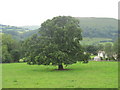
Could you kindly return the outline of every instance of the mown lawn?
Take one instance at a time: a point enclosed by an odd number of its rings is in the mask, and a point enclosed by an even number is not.
[[[3,71],[3,78],[2,85],[3,83],[3,88],[117,88],[118,86],[118,63],[116,62],[100,62],[92,61],[87,64],[83,64],[79,63],[68,66],[66,69],[70,69],[72,70],[64,71],[59,71],[53,70],[57,68],[56,66],[47,66],[39,65],[41,66],[35,65],[28,65],[25,63],[18,63],[4,64],[2,65]]]

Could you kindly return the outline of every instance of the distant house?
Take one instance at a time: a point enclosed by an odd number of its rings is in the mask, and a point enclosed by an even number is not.
[[[106,54],[105,56],[105,51],[99,51],[98,53],[98,57],[100,57],[105,58]]]
[[[94,57],[94,61],[102,61],[100,60],[107,57],[107,55],[105,53],[105,51],[99,51],[98,54],[99,55]]]
[[[95,56],[94,59],[94,61],[101,61],[101,58],[99,56]]]
[[[115,60],[117,60],[117,56],[119,55],[115,54],[113,56]]]
[[[96,56],[94,57],[94,61],[98,61],[105,60],[109,61],[110,60],[117,60],[117,54],[114,54],[110,56],[112,57],[108,57],[108,55],[104,52],[106,51],[98,51],[98,56]]]

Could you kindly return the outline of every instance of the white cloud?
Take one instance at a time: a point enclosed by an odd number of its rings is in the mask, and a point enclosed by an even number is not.
[[[1,0],[0,10],[2,13],[0,15],[0,24],[4,24],[17,26],[28,25],[39,25],[44,21],[50,18],[61,15],[68,15],[78,17],[106,17],[117,18],[118,16],[118,0]]]

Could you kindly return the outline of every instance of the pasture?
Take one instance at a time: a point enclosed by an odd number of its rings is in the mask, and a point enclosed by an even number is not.
[[[116,62],[111,62],[103,61],[99,62],[93,61],[91,61],[87,64],[78,63],[71,65],[70,64],[67,68],[66,66],[65,69],[72,69],[64,71],[66,70],[61,71],[55,70],[53,69],[57,69],[57,66],[52,66],[34,65],[28,65],[25,63],[18,63],[2,64],[2,69],[3,71],[2,76],[3,81],[2,82],[2,87],[5,88],[117,88],[118,86],[118,63]]]
[[[107,38],[92,38],[84,37],[82,41],[81,42],[82,45],[87,45],[100,44],[104,44],[109,43],[113,44],[113,42],[99,42],[102,41],[111,41],[113,39]]]

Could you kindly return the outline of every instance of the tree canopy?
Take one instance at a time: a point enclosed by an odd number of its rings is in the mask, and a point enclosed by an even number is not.
[[[28,64],[48,65],[52,64],[53,65],[58,65],[58,69],[63,69],[63,65],[66,65],[76,63],[78,61],[87,61],[88,56],[88,54],[85,55],[82,47],[80,43],[80,42],[82,39],[81,33],[81,29],[79,25],[79,21],[76,19],[72,17],[68,16],[59,16],[54,18],[50,20],[49,19],[43,23],[42,22],[41,27],[38,34],[33,35],[33,36],[24,42],[24,46],[28,47],[27,48],[26,54],[26,58],[28,62]],[[87,58],[83,58],[83,57],[87,57]]]
[[[20,57],[20,46],[19,42],[18,42],[11,37],[13,36],[6,34],[2,34],[2,39],[1,37],[2,44],[1,42],[2,48],[2,62],[4,63],[17,62],[18,62],[18,61]]]

